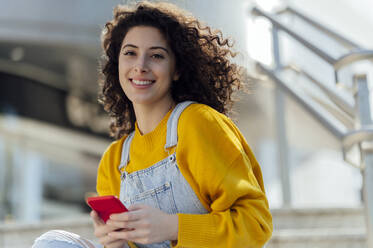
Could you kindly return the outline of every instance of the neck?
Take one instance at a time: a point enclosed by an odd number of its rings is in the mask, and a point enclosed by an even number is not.
[[[159,103],[156,104],[158,105],[134,104],[134,106],[133,104],[136,117],[138,128],[141,134],[144,135],[154,130],[162,119],[175,104],[172,99],[167,101],[163,101]]]

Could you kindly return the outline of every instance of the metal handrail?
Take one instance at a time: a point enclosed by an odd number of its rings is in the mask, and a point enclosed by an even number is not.
[[[251,11],[255,16],[262,16],[270,20],[274,27],[274,29],[278,29],[284,31],[290,35],[327,62],[332,65],[335,70],[335,75],[336,83],[339,83],[337,70],[345,66],[361,60],[373,59],[373,50],[363,50],[358,45],[338,34],[326,28],[295,10],[288,7],[282,10],[276,12],[279,13],[291,12],[330,36],[349,46],[354,48],[355,50],[343,55],[339,58],[335,59],[325,52],[318,48],[310,42],[306,40],[277,20],[271,15],[255,7]],[[330,131],[338,138],[341,139],[343,147],[343,154],[346,161],[346,151],[352,147],[350,143],[351,139],[356,139],[357,136],[360,139],[371,140],[372,134],[372,130],[357,131],[356,132],[348,132],[342,128],[328,117],[326,113],[323,113],[324,110],[315,106],[314,102],[312,102],[304,95],[300,92],[296,92],[288,85],[277,77],[275,72],[267,68],[258,62],[257,67],[283,88],[311,113],[314,116]],[[322,90],[332,102],[352,118],[356,117],[354,106],[350,106],[346,101],[327,88],[307,73],[292,65],[282,66],[282,69],[289,67],[303,74]],[[360,167],[350,161],[348,162],[356,167]],[[360,144],[362,140],[354,142]]]
[[[373,50],[369,50],[361,49],[362,50],[358,50],[345,54],[338,58],[334,65],[333,65],[335,70],[338,70],[347,65],[349,65],[355,62],[363,60],[373,59]]]
[[[347,130],[342,123],[338,120],[331,116],[314,102],[305,95],[298,91],[292,87],[275,75],[274,71],[266,67],[260,63],[255,64],[259,70],[263,72],[268,76],[274,81],[290,95],[296,100],[296,102],[303,106],[307,110],[328,130],[336,137],[341,140],[347,132]]]
[[[16,120],[15,117],[10,115],[0,115],[0,136],[10,141],[24,145],[35,144],[35,148],[38,150],[43,151],[43,149],[49,149],[57,148],[54,150],[65,149],[79,153],[88,154],[96,156],[100,156],[110,143],[110,139],[103,138],[81,133],[64,128],[26,118],[17,116]]]
[[[304,94],[279,78],[274,71],[268,68],[260,63],[255,64],[259,70],[267,75],[292,97],[298,103],[304,107],[313,116],[342,143],[342,151],[343,159],[351,165],[356,168],[363,170],[365,167],[365,162],[364,157],[362,151],[366,149],[362,146],[363,142],[369,141],[373,142],[373,126],[368,128],[364,128],[359,130],[355,130],[351,131],[347,130],[342,123],[330,115],[321,107],[315,102],[310,99]],[[355,145],[358,145],[360,149],[360,162],[352,161],[347,155],[348,151]]]
[[[308,41],[287,27],[279,21],[273,16],[263,11],[256,7],[252,8],[252,14],[256,16],[262,16],[266,18],[277,28],[285,32],[298,41],[317,55],[332,66],[336,71],[347,65],[349,65],[354,62],[369,59],[373,59],[373,50],[365,50],[356,44],[349,41],[345,38],[328,29],[324,28],[320,29],[326,31],[327,29],[329,33],[349,43],[353,44],[354,50],[337,58],[333,58],[333,57],[317,47],[317,46]],[[295,13],[303,18],[306,18],[310,23],[314,23],[316,27],[321,25],[307,18],[296,11],[292,10]]]
[[[298,17],[325,34],[337,41],[341,44],[347,48],[352,49],[358,49],[360,46],[352,41],[328,28],[319,23],[314,20],[311,19],[293,8],[289,7],[284,8],[286,9],[276,12],[279,13],[285,13],[287,12],[292,14]]]
[[[350,131],[344,135],[342,142],[344,147],[348,148],[358,143],[369,140],[373,140],[373,125],[372,127],[368,127],[362,128],[364,129]]]
[[[362,74],[354,73],[354,81],[353,90],[355,101],[355,112],[347,105],[339,101],[339,96],[332,94],[328,94],[327,88],[323,87],[314,82],[328,97],[332,101],[338,106],[346,112],[353,112],[354,124],[360,126],[359,130],[352,131],[341,123],[332,113],[318,104],[318,98],[314,99],[298,89],[296,85],[281,80],[281,73],[287,67],[281,64],[278,34],[279,30],[284,31],[334,67],[335,82],[339,85],[338,76],[338,70],[344,66],[349,65],[357,61],[373,59],[373,50],[363,50],[363,49],[308,18],[302,18],[312,25],[345,45],[352,47],[354,49],[338,58],[334,58],[297,34],[278,21],[272,16],[256,8],[251,11],[255,15],[265,17],[271,21],[273,27],[272,34],[274,61],[274,69],[269,69],[257,62],[257,68],[270,77],[276,84],[280,88],[294,98],[298,104],[303,106],[314,117],[328,130],[332,132],[341,142],[344,161],[362,170],[363,186],[363,202],[365,206],[365,211],[367,230],[367,247],[373,248],[373,136],[373,124],[371,110],[371,93],[368,86],[368,82],[366,72]],[[290,184],[287,180],[288,176],[281,176],[281,182],[283,193],[283,202],[284,206],[290,206],[291,202],[290,191]],[[355,145],[359,146],[360,158],[357,163],[348,157],[348,151]],[[289,175],[289,170],[286,165],[287,161],[286,156],[279,156],[280,175]],[[283,98],[279,97],[276,101],[276,113],[284,111]],[[286,132],[284,120],[280,118],[277,122],[278,129],[276,133],[280,133]],[[287,147],[287,141],[285,135],[278,135],[278,139],[279,147]],[[279,151],[286,154],[287,149],[279,150]]]
[[[260,63],[256,63],[257,68],[268,76],[290,95],[294,100],[305,108],[313,116],[342,143],[342,151],[343,159],[351,165],[359,169],[365,169],[365,163],[362,151],[365,149],[360,145],[364,142],[373,141],[373,126],[368,128],[364,128],[359,130],[348,131],[338,120],[331,116],[325,111],[315,102],[310,99],[305,95],[282,80],[278,77],[277,77],[275,72]],[[360,163],[350,160],[346,153],[355,145],[359,145],[360,151]]]
[[[292,70],[303,75],[308,79],[311,81],[321,89],[328,97],[333,103],[346,113],[349,117],[354,118],[356,117],[354,107],[350,103],[346,102],[343,98],[339,97],[336,93],[331,90],[322,83],[311,76],[310,74],[294,65],[290,65],[287,67]]]
[[[272,24],[277,28],[281,30],[282,30],[290,35],[305,46],[312,51],[321,58],[323,59],[330,64],[333,65],[337,60],[314,45],[310,42],[300,36],[293,31],[289,29],[283,24],[281,23],[269,14],[268,14],[261,10],[256,7],[255,6],[252,10],[252,14],[258,16],[262,16],[266,18],[271,21]]]

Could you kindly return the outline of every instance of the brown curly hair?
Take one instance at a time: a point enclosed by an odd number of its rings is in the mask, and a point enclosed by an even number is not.
[[[110,126],[110,134],[117,139],[121,138],[124,134],[128,134],[134,130],[136,118],[132,104],[123,91],[119,82],[118,61],[121,45],[126,34],[133,26],[150,26],[159,29],[169,44],[176,58],[176,70],[180,76],[177,81],[172,82],[171,93],[173,100],[177,103],[187,100],[194,101],[208,105],[221,113],[228,114],[233,104],[232,93],[242,86],[242,69],[228,59],[237,55],[231,51],[232,44],[227,39],[223,39],[221,31],[212,29],[203,25],[194,17],[170,3],[152,3],[145,1],[132,6],[118,5],[114,10],[114,19],[106,23],[105,27],[102,33],[102,44],[105,54],[105,60],[102,65],[102,71],[103,79],[101,85],[101,92],[99,96],[99,101],[112,118]]]

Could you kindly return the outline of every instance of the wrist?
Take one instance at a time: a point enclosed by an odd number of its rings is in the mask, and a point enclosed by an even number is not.
[[[168,216],[168,223],[170,228],[169,229],[170,233],[169,231],[170,236],[169,240],[174,241],[176,241],[178,238],[178,216],[177,214],[173,214]]]

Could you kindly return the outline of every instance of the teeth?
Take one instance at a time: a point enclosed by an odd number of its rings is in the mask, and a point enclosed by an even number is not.
[[[135,83],[137,85],[149,85],[154,82],[152,81],[146,81],[132,80],[134,84]]]

